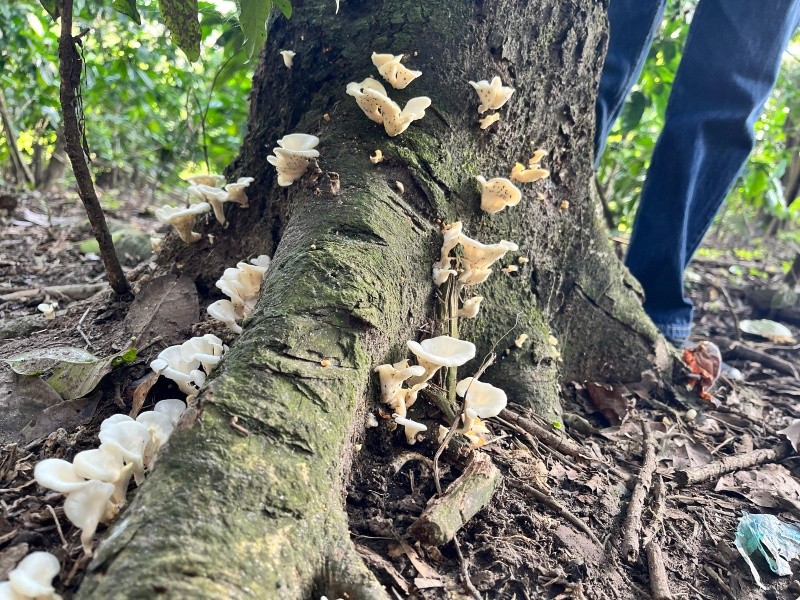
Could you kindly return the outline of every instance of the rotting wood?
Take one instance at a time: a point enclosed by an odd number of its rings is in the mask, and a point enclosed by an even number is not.
[[[588,460],[589,458],[580,446],[564,434],[560,435],[551,431],[507,408],[502,410],[499,416],[513,424],[517,425],[547,446],[564,454],[577,458]]]
[[[26,300],[30,298],[35,298],[47,295],[54,296],[60,299],[65,298],[69,300],[82,300],[90,297],[95,294],[108,288],[108,284],[104,283],[98,283],[96,284],[71,284],[30,288],[16,290],[0,295],[0,300],[5,302]]]
[[[651,595],[654,600],[672,600],[673,597],[670,590],[664,562],[661,549],[655,540],[650,540],[645,547],[647,557],[650,582]]]
[[[643,461],[635,487],[631,495],[627,516],[623,528],[620,554],[628,563],[634,563],[638,560],[640,552],[640,536],[642,525],[642,514],[646,497],[651,486],[653,475],[656,467],[655,444],[648,422],[643,421],[641,425],[643,434]]]
[[[449,542],[463,525],[489,503],[501,479],[501,474],[488,455],[476,452],[475,457],[461,475],[448,487],[443,496],[435,499],[423,512],[417,520],[409,529],[409,534],[424,544],[437,546]]]
[[[558,515],[566,520],[589,537],[592,541],[600,546],[603,545],[601,541],[585,523],[554,498],[542,492],[531,486],[515,480],[506,480],[509,486],[522,492],[536,500],[544,504],[552,510]]]
[[[773,448],[761,449],[739,455],[730,456],[718,461],[696,468],[675,471],[675,480],[680,487],[709,482],[728,473],[782,460],[792,453],[791,445],[787,442],[783,442]]]

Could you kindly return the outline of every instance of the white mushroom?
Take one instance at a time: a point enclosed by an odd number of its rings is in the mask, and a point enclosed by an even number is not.
[[[421,423],[399,416],[395,416],[394,420],[396,424],[404,427],[407,443],[411,445],[415,444],[417,440],[416,437],[419,433],[427,430],[427,426]]]
[[[368,118],[383,125],[387,134],[393,137],[405,131],[412,121],[424,118],[425,110],[432,104],[429,97],[417,97],[410,99],[401,111],[400,106],[389,98],[385,89],[379,82],[371,78],[366,78],[360,83],[351,82],[347,85],[346,93],[354,97],[358,105]]]
[[[174,207],[167,205],[155,209],[155,216],[160,221],[174,226],[182,240],[187,243],[194,243],[200,240],[202,236],[198,233],[192,231],[196,216],[211,211],[211,205],[206,202],[202,202],[188,206],[187,208],[179,207]]]
[[[56,459],[52,458],[43,460],[37,463],[34,469],[34,478],[39,485],[45,488],[50,489],[63,494],[69,494],[81,488],[86,483],[85,479],[76,473],[73,464],[62,459]]]
[[[118,413],[110,416],[100,423],[100,432],[120,422],[129,421],[133,421],[133,418],[125,414]]]
[[[373,64],[377,67],[380,74],[384,79],[388,81],[393,88],[398,89],[403,89],[415,79],[421,76],[422,72],[411,70],[406,67],[400,62],[404,55],[380,54],[373,52],[372,57]]]
[[[482,80],[478,82],[469,81],[469,83],[476,91],[481,102],[478,111],[481,115],[488,110],[497,110],[503,106],[514,92],[513,88],[502,85],[501,78],[495,75],[490,82],[486,80]]]
[[[394,364],[385,364],[377,366],[374,370],[379,374],[381,389],[381,395],[382,401],[390,405],[397,400],[399,391],[401,390],[403,382],[412,377],[419,377],[425,374],[425,368],[419,365],[409,366],[409,360],[404,360]]]
[[[319,157],[319,152],[314,149],[320,141],[316,136],[298,133],[283,136],[277,143],[279,147],[273,149],[274,156],[268,156],[266,160],[278,170],[278,186],[288,186],[304,175],[312,158]]]
[[[479,120],[481,130],[487,130],[491,125],[500,120],[500,116],[499,113],[493,113]]]
[[[408,379],[409,386],[427,381],[434,375],[439,368],[444,367],[450,368],[460,366],[474,358],[476,351],[475,345],[470,342],[444,335],[424,340],[420,343],[412,340],[407,342],[408,348],[417,358],[419,364],[425,368],[425,373]]]
[[[501,389],[486,383],[480,381],[472,377],[468,377],[458,382],[456,389],[456,393],[461,397],[465,398],[465,408],[474,411],[476,416],[483,419],[497,416],[507,406],[507,397],[505,392]]]
[[[126,464],[132,464],[134,477],[137,485],[142,484],[144,473],[145,450],[151,440],[150,432],[146,426],[136,421],[118,423],[99,433],[101,444],[108,445],[107,451],[118,454]]]
[[[50,552],[37,551],[29,554],[20,561],[15,568],[8,573],[8,582],[6,587],[10,588],[7,594],[0,593],[0,598],[7,598],[11,600],[25,600],[29,599],[42,600],[61,600],[52,585],[52,579],[59,574],[61,567],[58,559]]]
[[[37,310],[43,313],[46,319],[51,320],[55,318],[56,314],[56,310],[59,306],[57,302],[51,303],[42,303],[37,306]]]
[[[109,520],[115,516],[117,509],[110,501],[115,491],[114,484],[91,480],[82,488],[68,495],[64,504],[64,514],[73,524],[82,530],[81,539],[84,552],[88,557],[92,555],[91,543],[98,524]]]
[[[241,334],[243,330],[241,326],[237,322],[237,315],[235,307],[230,300],[222,299],[213,303],[207,307],[207,312],[212,318],[221,322],[227,326],[233,333]]]
[[[481,200],[481,209],[485,212],[492,214],[499,212],[508,206],[515,206],[520,202],[522,195],[520,190],[509,179],[496,177],[487,181],[483,176],[477,176],[477,180],[480,184],[482,189]]]
[[[154,412],[160,412],[168,415],[173,426],[176,426],[180,418],[186,409],[186,403],[178,399],[165,399],[156,403],[153,409]]]
[[[531,183],[547,177],[550,175],[549,170],[543,169],[536,165],[526,168],[520,163],[516,163],[510,174],[510,178],[511,180],[523,183]]]
[[[377,164],[383,161],[384,159],[382,152],[380,149],[376,149],[374,155],[370,156],[370,162],[373,164]]]
[[[432,272],[434,281],[437,286],[439,286],[445,283],[451,275],[456,276],[458,275],[458,271],[451,268],[451,263],[448,259],[446,267],[442,267],[441,263],[434,263]]]
[[[282,57],[285,66],[289,69],[291,69],[293,65],[293,59],[296,54],[294,51],[288,50],[283,50],[279,52]]]
[[[122,456],[111,447],[102,443],[99,448],[80,452],[74,457],[73,462],[75,473],[87,479],[91,479],[114,484],[115,490],[111,500],[116,504],[120,506],[125,503],[129,482],[133,472],[133,464],[125,465]]]
[[[191,185],[205,185],[215,187],[220,187],[225,181],[225,177],[221,175],[213,174],[207,175],[196,175],[188,177],[187,180]]]
[[[240,177],[236,182],[225,185],[224,188],[228,193],[227,201],[238,203],[243,208],[249,207],[249,200],[245,191],[254,180],[252,177]]]
[[[222,340],[213,334],[206,334],[201,337],[194,337],[180,345],[181,358],[186,362],[199,361],[206,373],[209,374],[220,361],[224,353],[227,351],[228,347],[222,343]]]
[[[141,413],[136,420],[147,428],[150,435],[150,441],[145,448],[144,457],[144,464],[149,470],[153,466],[156,455],[161,448],[168,440],[174,428],[170,416],[164,413],[152,411],[147,411]]]
[[[210,186],[202,184],[188,187],[189,196],[202,201],[208,202],[211,206],[216,219],[220,224],[225,225],[226,222],[225,218],[223,205],[228,199],[228,193],[224,190]]]
[[[458,316],[464,318],[474,318],[477,316],[483,297],[479,295],[468,299],[464,303],[462,307],[458,312]]]
[[[464,253],[464,260],[469,262],[473,269],[485,269],[501,258],[509,251],[514,251],[518,250],[517,244],[504,240],[494,244],[484,244],[462,235],[459,240],[462,246]]]
[[[180,344],[166,348],[160,352],[157,358],[150,363],[151,369],[163,376],[176,382],[180,390],[188,395],[196,393],[206,379],[199,370],[200,362],[196,360],[186,361],[182,358]]]

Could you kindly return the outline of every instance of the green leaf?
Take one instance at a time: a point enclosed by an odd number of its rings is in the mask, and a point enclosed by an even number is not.
[[[101,359],[87,351],[74,347],[57,347],[33,350],[5,359],[15,373],[27,376],[40,376],[65,400],[71,400],[85,396],[95,388],[103,377],[116,366],[130,362],[136,358],[136,349],[132,346],[119,353]]]
[[[56,21],[60,15],[58,0],[39,0],[43,8],[44,8],[54,21]]]
[[[647,98],[642,92],[634,91],[631,95],[623,110],[621,118],[621,125],[623,133],[627,133],[635,129],[640,122],[645,109],[647,105]]]
[[[136,0],[113,0],[112,5],[115,10],[131,18],[137,24],[141,25],[141,18],[136,6]]]
[[[292,6],[290,0],[274,0],[274,5],[287,19],[291,18],[292,12]]]
[[[159,7],[165,24],[170,31],[176,44],[185,54],[190,61],[196,61],[200,55],[200,46],[202,34],[198,16],[198,0],[159,0]]]
[[[246,39],[245,46],[248,58],[252,59],[260,50],[264,44],[267,38],[267,28],[266,23],[272,8],[272,0],[239,0],[240,9],[239,24]]]

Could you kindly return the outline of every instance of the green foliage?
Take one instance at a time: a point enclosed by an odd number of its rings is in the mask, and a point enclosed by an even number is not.
[[[201,31],[200,24],[197,18],[198,10],[197,0],[159,0],[159,7],[165,24],[172,33],[176,43],[184,52],[189,60],[193,62],[199,59],[200,55]]]
[[[252,59],[264,44],[267,37],[266,23],[272,8],[272,0],[238,0],[237,3],[240,9],[240,25],[246,39],[246,51],[248,58]]]
[[[243,50],[245,40],[234,15],[222,13],[210,2],[201,1],[193,18],[199,30],[199,61],[192,63],[171,43],[156,6],[156,0],[115,0],[111,7],[84,0],[75,0],[75,28],[90,30],[83,38],[82,51],[85,63],[82,91],[88,144],[99,183],[107,182],[112,171],[118,181],[162,183],[175,182],[182,171],[203,169],[207,159],[209,170],[218,172],[233,159],[238,149],[246,120],[250,75]],[[11,4],[0,2],[0,84],[19,135],[18,145],[29,158],[41,153],[46,159],[53,150],[60,125],[59,86],[57,60],[58,28],[34,0],[17,0]],[[5,140],[0,133],[0,171],[10,163]],[[131,19],[141,18],[142,27],[131,27]]]
[[[630,229],[654,146],[662,126],[670,91],[678,67],[696,0],[682,0],[669,6],[660,30],[654,41],[641,77],[625,104],[620,118],[610,133],[607,148],[601,161],[598,176],[619,230],[624,233]],[[743,172],[727,200],[727,215],[747,214],[800,221],[800,202],[791,203],[793,198],[786,199],[783,178],[792,159],[797,154],[800,138],[800,61],[791,57],[785,62],[777,84],[755,128],[756,146]]]

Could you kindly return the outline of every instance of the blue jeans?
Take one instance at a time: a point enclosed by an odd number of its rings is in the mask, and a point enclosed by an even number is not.
[[[634,224],[625,264],[645,289],[645,310],[662,333],[673,342],[683,342],[690,334],[693,308],[683,292],[683,272],[740,172],[754,144],[753,126],[777,78],[782,55],[800,19],[800,0],[700,0],[694,15],[667,108],[664,127],[655,146]],[[608,52],[602,74],[596,108],[595,158],[599,162],[608,132],[621,111],[627,92],[637,82],[655,32],[662,18],[666,0],[611,0],[608,13],[610,35]]]

